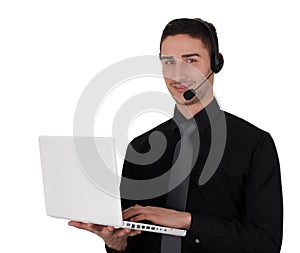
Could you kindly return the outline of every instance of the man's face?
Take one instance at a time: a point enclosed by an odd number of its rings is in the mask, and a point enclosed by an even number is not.
[[[180,35],[169,36],[163,41],[161,49],[162,66],[165,82],[170,93],[178,104],[190,105],[199,101],[195,96],[192,100],[188,101],[184,99],[183,94],[188,89],[195,88],[211,73],[209,52],[205,47],[200,39],[190,37],[189,35],[179,34]],[[213,77],[210,80],[212,83]]]

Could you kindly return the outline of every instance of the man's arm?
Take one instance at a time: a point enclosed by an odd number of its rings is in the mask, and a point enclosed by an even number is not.
[[[235,252],[276,253],[280,252],[282,239],[283,213],[282,192],[280,170],[278,158],[274,142],[269,134],[265,134],[262,138],[258,147],[253,154],[251,167],[246,182],[244,191],[245,199],[245,209],[246,211],[242,220],[230,220],[223,217],[205,215],[196,212],[191,214],[191,220],[190,227],[185,240],[197,253],[200,247],[205,245],[213,251],[218,253]],[[171,210],[155,207],[141,207],[138,206],[130,208],[127,212],[126,218],[133,216],[135,221],[146,219],[151,221],[159,225],[164,225],[171,218],[173,226],[178,225],[180,221],[180,217],[184,217],[184,212],[179,212]],[[178,212],[173,218],[172,214],[173,212]]]
[[[199,213],[192,213],[192,218],[190,230],[191,241],[203,238],[210,238],[212,248],[217,252],[265,252],[271,253],[280,252],[282,240],[283,214],[283,206],[280,167],[275,145],[270,135],[266,133],[262,138],[258,147],[253,155],[251,167],[247,179],[244,192],[245,198],[245,209],[246,211],[242,220],[229,220],[223,217],[203,215]],[[194,242],[193,246],[198,247]]]

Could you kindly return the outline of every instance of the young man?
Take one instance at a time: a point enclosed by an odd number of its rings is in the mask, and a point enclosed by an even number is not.
[[[274,142],[268,133],[229,113],[221,111],[213,95],[214,73],[218,73],[223,65],[223,57],[219,52],[216,32],[213,25],[199,19],[177,19],[170,22],[163,31],[160,48],[160,57],[167,87],[176,102],[174,117],[144,134],[134,139],[131,144],[140,153],[149,152],[149,137],[155,130],[165,134],[167,142],[166,150],[158,160],[146,165],[136,164],[125,158],[122,176],[137,180],[147,180],[160,176],[172,167],[174,152],[177,143],[181,138],[178,124],[194,122],[198,131],[191,133],[193,145],[200,138],[202,144],[194,146],[197,156],[193,158],[193,165],[186,185],[187,195],[182,208],[172,208],[169,199],[183,183],[166,193],[149,199],[139,200],[124,199],[129,186],[121,184],[123,215],[124,220],[149,222],[154,224],[187,230],[187,236],[175,240],[180,240],[179,249],[168,250],[168,239],[159,234],[87,224],[71,221],[70,225],[93,232],[100,236],[106,244],[108,252],[137,252],[141,253],[168,252],[182,252],[186,253],[201,252],[279,252],[281,247],[283,210],[280,172],[279,163]],[[217,164],[216,168],[204,184],[198,183],[211,153],[214,128],[221,120],[224,116],[226,140],[220,160]],[[193,89],[192,95],[186,92]]]

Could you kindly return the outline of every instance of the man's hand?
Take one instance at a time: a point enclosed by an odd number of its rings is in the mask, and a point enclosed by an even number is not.
[[[123,220],[129,220],[135,222],[143,220],[147,220],[157,225],[165,226],[175,228],[180,228],[184,229],[189,230],[191,222],[191,214],[187,212],[182,212],[164,208],[149,206],[144,207],[142,206],[136,205],[123,211]]]
[[[68,225],[94,233],[102,238],[107,246],[117,251],[121,252],[125,250],[127,246],[127,237],[130,236],[134,236],[141,233],[141,231],[137,230],[131,231],[133,230],[127,229],[115,229],[114,227],[110,226],[104,226],[88,223],[79,222],[73,221],[69,221]]]

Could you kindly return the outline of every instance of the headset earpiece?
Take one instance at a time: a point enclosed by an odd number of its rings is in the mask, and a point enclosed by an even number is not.
[[[224,64],[224,59],[222,54],[218,52],[217,54],[213,54],[211,58],[211,70],[215,73],[216,73],[220,72]]]

